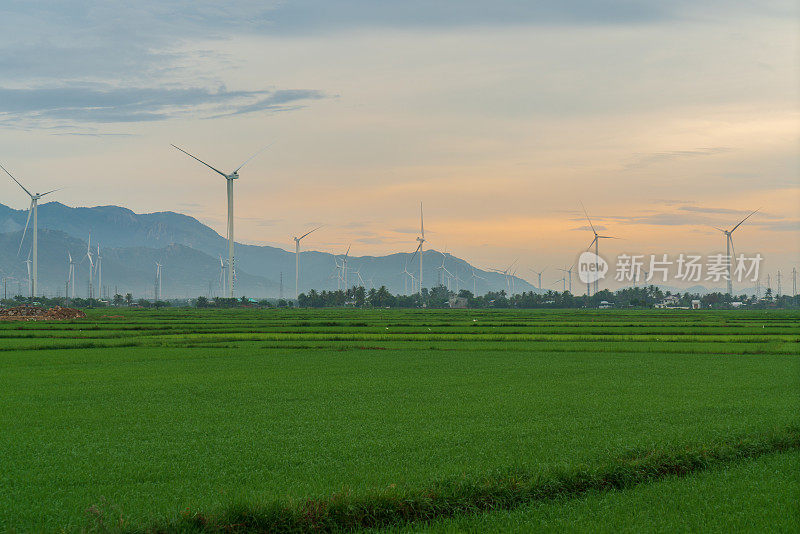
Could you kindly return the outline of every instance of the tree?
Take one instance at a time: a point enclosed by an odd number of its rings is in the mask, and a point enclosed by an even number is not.
[[[116,307],[121,306],[124,302],[124,297],[120,294],[115,294],[113,298],[113,303]]]
[[[196,307],[201,308],[209,307],[208,306],[209,302],[207,298],[203,296],[201,296],[197,298],[196,303]]]
[[[133,302],[133,297],[131,293],[126,293],[125,297],[125,301],[129,307],[130,306],[131,306]]]

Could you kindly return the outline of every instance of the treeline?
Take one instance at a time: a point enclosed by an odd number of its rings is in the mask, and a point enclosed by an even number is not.
[[[535,308],[596,308],[600,307],[619,308],[692,307],[692,301],[699,301],[702,308],[721,309],[739,307],[750,309],[784,308],[789,309],[800,309],[800,296],[774,296],[769,288],[762,298],[744,295],[736,296],[720,293],[698,294],[665,292],[656,286],[626,288],[615,291],[603,290],[590,297],[563,292],[549,291],[545,293],[525,292],[509,296],[504,290],[476,296],[466,289],[455,293],[442,286],[423,288],[421,293],[410,295],[393,294],[384,286],[367,290],[359,285],[346,290],[320,291],[313,290],[300,294],[296,303],[286,299],[255,299],[246,297],[230,298],[201,296],[194,299],[152,300],[134,298],[130,293],[124,295],[118,294],[108,300],[58,297],[50,298],[33,298],[18,296],[0,300],[0,306],[6,307],[32,304],[46,307],[65,306],[77,308],[112,307],[159,308],[173,306],[191,306],[199,308],[287,308],[291,307],[312,308],[354,307],[359,308],[423,308],[440,309],[458,307],[477,309],[500,308],[530,309]]]
[[[421,293],[410,295],[392,295],[385,286],[367,291],[362,287],[354,287],[348,290],[320,291],[313,290],[299,295],[297,305],[302,308],[350,307],[399,308],[439,308],[462,307],[479,309],[484,308],[595,308],[603,306],[618,308],[650,308],[663,305],[669,307],[691,307],[693,301],[699,301],[702,308],[731,308],[739,305],[752,309],[775,308],[800,308],[800,297],[783,295],[775,298],[769,289],[763,298],[745,295],[735,296],[719,293],[700,294],[664,292],[655,285],[644,287],[626,288],[615,291],[603,290],[589,297],[585,295],[574,295],[567,291],[562,292],[548,291],[544,293],[528,292],[509,296],[505,291],[491,292],[478,296],[467,290],[462,290],[457,293],[450,291],[445,287],[423,288]]]

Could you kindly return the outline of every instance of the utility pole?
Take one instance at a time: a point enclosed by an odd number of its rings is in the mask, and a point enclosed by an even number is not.
[[[792,296],[796,296],[797,294],[796,281],[796,276],[797,272],[795,267],[793,267],[792,272]]]
[[[284,273],[280,272],[280,279],[279,294],[279,298],[282,299],[283,299],[283,274]]]
[[[781,272],[779,269],[777,272],[777,289],[776,296],[780,297],[782,292],[781,283]]]

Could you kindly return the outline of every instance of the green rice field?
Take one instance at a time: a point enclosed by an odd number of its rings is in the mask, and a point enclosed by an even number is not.
[[[105,309],[88,311],[87,319],[61,322],[0,322],[0,531],[224,532],[373,530],[380,531],[785,531],[800,531],[800,311],[595,310],[165,310]]]

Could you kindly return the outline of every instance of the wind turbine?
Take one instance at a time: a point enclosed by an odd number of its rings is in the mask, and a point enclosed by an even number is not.
[[[538,287],[541,292],[542,288],[542,274],[546,268],[546,267],[540,271],[536,271],[530,267],[529,270],[538,275]]]
[[[28,194],[31,200],[25,227],[19,247],[18,251],[18,255],[25,237],[32,214],[33,216],[32,257],[32,262],[31,271],[29,274],[31,297],[37,296],[38,292],[38,202],[42,197],[58,190],[56,189],[43,193],[32,193],[19,182],[10,172],[0,165],[4,172]]]
[[[99,298],[102,299],[102,278],[101,255],[100,246],[98,243],[97,248],[97,257],[96,255],[97,262],[95,268],[96,273],[97,277],[97,285],[99,289]]]
[[[348,249],[343,257],[341,266],[342,270],[342,278],[344,285],[344,289],[346,293],[349,288],[348,285],[347,264],[350,248],[351,250],[351,245],[348,245]]]
[[[587,250],[591,250],[592,245],[596,246],[595,247],[595,273],[599,272],[599,264],[597,260],[599,257],[599,239],[618,239],[613,236],[603,236],[598,234],[585,208],[581,201],[581,205],[594,235],[594,238],[587,249]],[[595,295],[598,291],[599,285],[599,280],[595,280]],[[589,296],[588,293],[588,283],[587,286],[587,296]]]
[[[234,180],[239,178],[238,172],[242,167],[259,154],[272,145],[267,145],[251,156],[238,167],[229,174],[226,174],[184,150],[172,144],[173,147],[206,166],[219,174],[225,178],[227,182],[227,228],[228,250],[228,288],[229,298],[234,298],[234,271],[235,267],[234,258],[234,209],[233,186]]]
[[[443,273],[447,278],[447,286],[448,292],[450,289],[451,281],[453,277],[452,273],[445,267],[446,253],[442,252],[442,263],[440,267],[438,267],[440,275],[440,283]]]
[[[510,264],[506,269],[489,268],[493,271],[502,274],[504,278],[507,290],[509,293],[511,290],[511,284],[510,271],[516,264],[519,260],[519,258]]]
[[[30,251],[27,259],[23,262],[26,264],[27,272],[27,281],[28,289],[30,293],[29,297],[33,298],[34,294],[33,293],[32,273],[31,262],[32,264],[31,255]]]
[[[74,299],[75,297],[75,266],[76,264],[72,257],[70,252],[68,250],[68,259],[69,263],[68,274],[68,285],[71,285],[71,298]]]
[[[296,288],[295,299],[297,299],[299,294],[299,262],[300,244],[301,240],[308,236],[308,235],[321,228],[321,226],[319,226],[299,237],[293,237],[296,247]]]
[[[155,263],[156,267],[156,271],[155,294],[155,300],[160,301],[162,297],[162,265],[157,260]]]
[[[220,290],[223,296],[226,292],[225,275],[226,267],[225,263],[221,255],[219,255],[220,267],[219,282],[220,286]]]
[[[87,245],[87,252],[85,257],[89,262],[89,275],[88,296],[89,300],[93,298],[93,280],[94,262],[92,257],[91,248],[91,234],[89,234]]]
[[[475,270],[473,267],[471,270],[471,276],[473,284],[473,295],[477,297],[476,290],[476,279],[480,279],[485,280],[485,278],[478,275],[476,275]]]
[[[421,291],[423,282],[423,246],[425,242],[424,228],[423,209],[423,205],[420,201],[420,235],[416,239],[419,243],[419,244],[415,253],[419,251],[419,262],[420,266],[419,281],[418,286],[421,295]]]
[[[562,282],[563,287],[563,291],[566,291],[566,279],[567,278],[563,277],[562,278],[554,282],[553,285],[555,285],[560,282]]]
[[[571,284],[571,280],[574,264],[567,269],[558,268],[560,269],[557,269],[563,272],[568,276],[569,292],[572,293]]]
[[[404,278],[405,285],[404,287],[406,296],[408,293],[408,282],[410,278],[411,283],[411,291],[412,295],[415,291],[414,284],[415,279],[414,275],[407,270],[408,261],[405,262],[402,274],[406,274],[409,278]]]
[[[732,296],[732,285],[731,266],[733,259],[731,253],[735,254],[732,236],[733,232],[744,222],[754,214],[760,210],[760,208],[753,211],[732,228],[729,230],[725,230],[717,227],[713,227],[723,233],[726,237],[726,248],[728,261],[727,270],[727,293]]]

